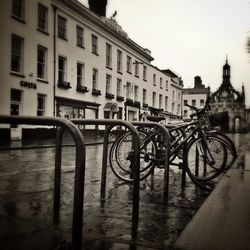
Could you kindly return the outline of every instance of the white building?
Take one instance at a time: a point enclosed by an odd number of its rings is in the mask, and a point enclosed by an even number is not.
[[[150,108],[164,110],[163,114],[166,118],[166,123],[172,117],[181,117],[181,98],[183,85],[180,77],[171,70],[161,70],[151,64],[153,58],[149,50],[141,47],[129,38],[113,17],[105,18],[105,0],[103,2],[103,8],[94,4],[90,5],[90,10],[76,0],[1,0],[0,5],[2,12],[0,19],[1,23],[0,32],[0,56],[1,60],[0,75],[0,114],[10,115],[53,116],[61,116],[69,119],[76,118],[115,118],[133,121],[139,119],[140,115],[149,113]],[[1,125],[0,136],[20,138],[34,132],[34,127],[20,126],[11,128],[6,125]]]
[[[190,115],[195,111],[190,108],[184,105],[187,104],[193,106],[199,109],[201,109],[203,108],[210,93],[210,89],[208,86],[206,89],[205,85],[202,84],[202,81],[200,76],[196,76],[194,79],[194,87],[192,88],[184,88],[183,91],[183,119],[185,120],[190,119]]]

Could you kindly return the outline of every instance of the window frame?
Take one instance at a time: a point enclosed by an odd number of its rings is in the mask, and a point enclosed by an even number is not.
[[[122,79],[121,78],[117,78],[117,89],[116,93],[117,91],[117,96],[122,96]]]
[[[37,116],[45,116],[46,112],[46,95],[44,94],[37,93]],[[40,97],[43,101],[42,100],[43,105],[42,103],[42,108],[39,107],[39,99]],[[38,113],[41,112],[41,114]]]
[[[67,58],[61,55],[58,55],[58,82],[61,83],[66,81],[67,77]],[[60,69],[60,59],[62,59],[63,63],[63,69]],[[60,78],[60,72],[63,79],[61,81]]]
[[[65,40],[67,40],[67,19],[60,15],[58,15],[57,26],[57,36],[62,39]]]
[[[76,26],[76,45],[79,47],[84,48],[84,30],[81,26],[77,25]],[[79,32],[80,30],[80,34]]]
[[[145,65],[143,65],[143,80],[146,81],[147,81],[147,66]]]
[[[120,74],[122,71],[122,51],[118,49],[117,52],[117,70]]]
[[[92,71],[92,89],[97,90],[98,90],[98,69],[97,68],[93,68]]]
[[[110,74],[106,74],[106,93],[108,94],[112,94],[112,76]]]
[[[106,67],[111,68],[112,68],[112,45],[108,43],[106,43]]]
[[[76,73],[77,77],[77,84],[78,88],[80,86],[84,86],[84,63],[80,62],[77,62],[77,73],[76,71],[77,75]],[[80,75],[78,70],[80,66],[80,70],[81,74]]]
[[[48,8],[40,3],[38,3],[38,7],[37,20],[37,28],[42,31],[47,32],[48,32]],[[41,17],[41,13],[42,11],[42,15]]]
[[[93,34],[91,36],[92,52],[93,54],[98,55],[98,37]]]
[[[12,8],[11,12],[12,16],[13,17],[21,21],[24,21],[25,19],[25,0],[12,0]],[[21,4],[18,4],[18,2],[21,2]],[[17,14],[18,11],[21,14]]]
[[[132,72],[132,57],[128,55],[127,56],[127,72],[131,74]]]
[[[12,34],[11,37],[11,72],[22,73],[23,73],[24,65],[24,57],[23,59],[24,53],[24,38],[21,37],[14,34]],[[18,40],[18,48],[14,48],[14,39],[16,39],[16,43]],[[13,63],[14,65],[14,60],[17,60],[17,62],[18,68],[14,68]],[[14,58],[15,56],[15,59]]]
[[[44,79],[44,81],[47,77],[47,48],[41,45],[38,45],[37,48],[37,78]],[[40,48],[43,53],[43,59],[44,60],[40,61],[39,57],[40,58],[39,54],[39,50]],[[41,65],[43,73],[43,75],[39,75],[39,65]]]

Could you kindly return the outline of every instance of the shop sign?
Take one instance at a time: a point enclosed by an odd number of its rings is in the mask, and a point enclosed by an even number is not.
[[[37,87],[36,83],[29,82],[25,81],[21,81],[20,84],[21,87],[29,88],[33,89],[37,89]]]

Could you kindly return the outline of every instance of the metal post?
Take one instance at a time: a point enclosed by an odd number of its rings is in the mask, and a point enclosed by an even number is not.
[[[195,157],[195,176],[199,177],[197,176],[199,176],[199,153],[198,148],[196,143]]]
[[[106,183],[107,168],[108,148],[109,138],[109,134],[112,128],[110,125],[108,127],[107,125],[105,130],[104,137],[103,150],[102,165],[101,182],[101,200],[103,200],[105,199]]]
[[[54,212],[53,217],[54,215],[54,222],[57,223],[59,222],[60,212],[60,201],[61,181],[61,166],[62,146],[62,137],[64,130],[62,127],[58,127],[60,128],[57,128],[56,137],[55,159],[55,163],[54,180],[54,205],[53,203]]]

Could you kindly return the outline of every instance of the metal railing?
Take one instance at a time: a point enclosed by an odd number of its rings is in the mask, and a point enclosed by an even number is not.
[[[75,177],[74,188],[72,229],[72,243],[73,249],[81,249],[82,241],[82,230],[84,194],[84,187],[85,179],[84,181],[85,169],[85,146],[83,138],[81,133],[77,127],[71,122],[67,120],[62,118],[50,117],[41,117],[19,116],[14,116],[0,115],[0,124],[18,124],[33,125],[54,126],[58,126],[60,131],[68,130],[73,138],[75,143],[76,150],[75,157]],[[60,198],[60,185],[58,186],[59,181],[61,177],[61,171],[57,171],[61,168],[61,156],[62,146],[60,142],[60,138],[57,136],[56,144],[55,163],[55,173],[54,196],[54,220],[58,220],[59,216],[59,212],[56,211],[61,207],[58,207],[58,195]]]
[[[101,199],[104,200],[105,196],[106,184],[107,168],[108,150],[109,136],[111,129],[117,126],[123,126],[132,132],[132,142],[133,158],[131,162],[131,166],[133,179],[133,187],[132,222],[132,238],[137,238],[137,231],[139,219],[139,187],[140,179],[139,181],[140,171],[140,141],[138,133],[135,127],[129,122],[121,120],[97,119],[74,119],[70,121],[77,125],[106,125],[104,136],[103,151],[102,163],[101,184]]]

